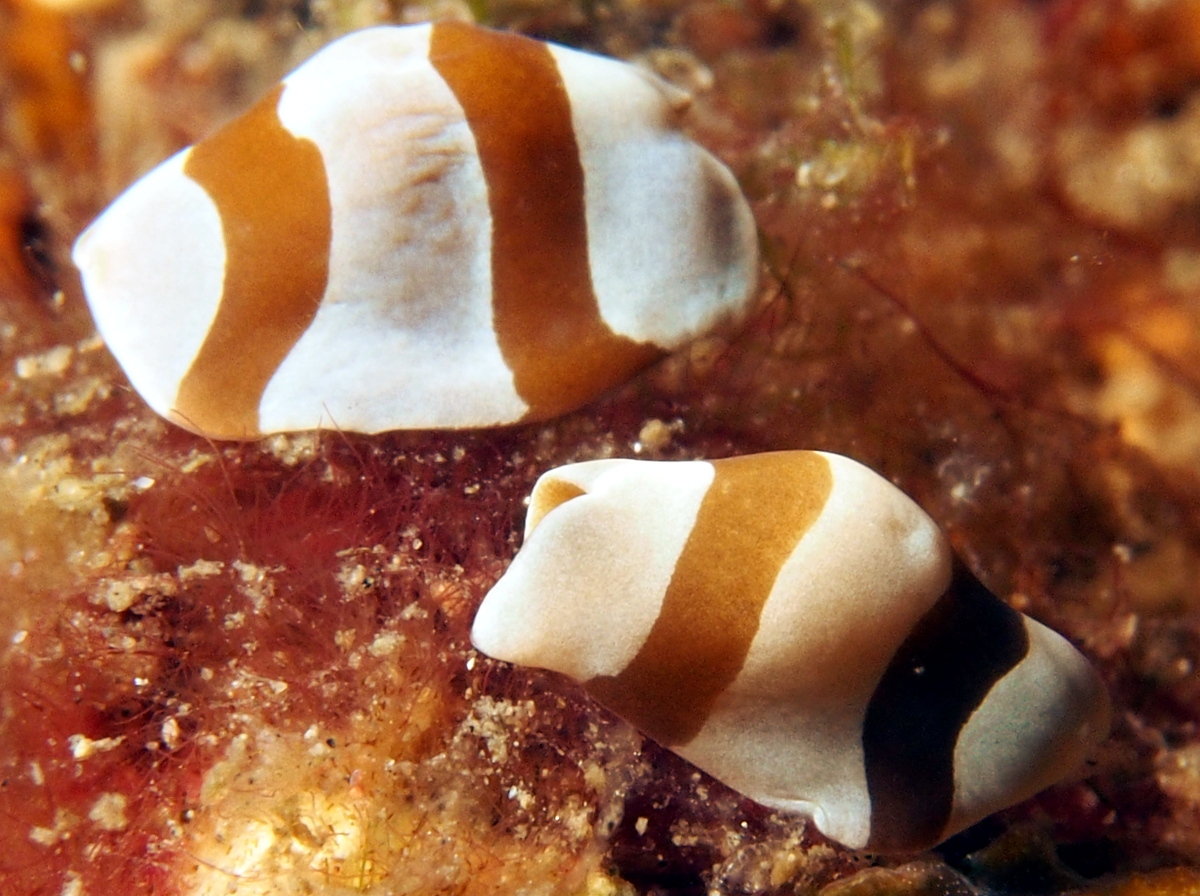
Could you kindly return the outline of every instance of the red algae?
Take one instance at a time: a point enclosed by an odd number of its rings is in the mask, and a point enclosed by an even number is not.
[[[639,2],[599,8],[573,3],[472,5],[489,23],[643,60],[696,93],[692,130],[734,167],[754,204],[765,252],[763,302],[741,334],[713,334],[592,407],[546,425],[483,433],[359,436],[322,432],[215,446],[151,417],[94,336],[65,250],[88,216],[134,175],[227,118],[333,34],[379,21],[469,15],[461,4],[261,3],[236,11],[199,4],[11,2],[1,7],[0,73],[7,105],[0,157],[0,889],[6,894],[509,893],[584,894],[1053,892],[1074,888],[1132,896],[1193,890],[1200,853],[1200,479],[1200,232],[1196,228],[1195,75],[1200,62],[1200,5],[1193,0],[959,4]],[[1115,733],[1083,780],[1063,783],[913,861],[889,862],[836,848],[803,822],[753,805],[641,737],[556,676],[492,662],[468,646],[473,610],[519,546],[524,499],[539,473],[556,464],[605,456],[712,457],[797,446],[842,451],[884,472],[930,510],[980,577],[1015,605],[1062,630],[1098,662],[1118,706]]]
[[[49,5],[30,0],[6,0],[0,7],[0,54],[7,88],[3,125],[14,148],[27,157],[50,159],[70,178],[94,164],[94,149],[90,102],[84,80],[71,61],[79,48],[67,18]]]

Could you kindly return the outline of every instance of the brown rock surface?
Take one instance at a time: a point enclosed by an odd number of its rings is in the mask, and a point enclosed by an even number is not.
[[[1200,847],[1200,356],[1200,5],[1193,0],[918,3],[645,0],[620,4],[342,0],[213,4],[174,0],[0,0],[0,890],[6,894],[511,893],[726,893],[1054,891],[1077,885],[1124,896],[1195,891]],[[767,254],[762,310],[740,335],[718,335],[667,361],[599,404],[547,425],[471,434],[361,437],[329,432],[213,446],[152,417],[94,335],[67,252],[76,233],[128,180],[231,115],[317,47],[352,27],[433,16],[464,16],[644,62],[697,93],[693,133],[732,165],[755,205]],[[835,449],[874,466],[907,490],[945,527],[969,564],[997,593],[1071,637],[1103,670],[1118,709],[1114,735],[1087,779],[1061,785],[915,860],[878,862],[828,844],[802,822],[754,806],[648,742],[555,676],[496,664],[470,651],[466,636],[475,606],[517,548],[523,499],[539,472],[559,463],[602,456],[708,457],[792,447]]]

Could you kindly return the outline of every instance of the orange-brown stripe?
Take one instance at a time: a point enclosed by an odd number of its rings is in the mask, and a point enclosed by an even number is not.
[[[525,419],[543,419],[577,408],[659,357],[662,351],[615,334],[601,318],[590,275],[585,212],[584,175],[572,125],[569,98],[550,50],[539,41],[455,23],[438,23],[432,30],[430,60],[460,102],[475,139],[487,185],[492,223],[493,322],[501,352],[514,377],[515,390],[530,407]]]
[[[206,338],[181,383],[172,416],[180,424],[218,438],[253,438],[260,434],[258,404],[271,377],[314,318],[327,284],[331,231],[331,210],[325,169],[319,149],[311,140],[294,136],[282,125],[276,109],[284,88],[282,84],[237,119],[191,149],[183,171],[204,189],[218,208],[227,254],[221,303]]]
[[[550,511],[572,499],[585,495],[586,491],[574,483],[562,479],[550,478],[540,481],[533,495],[527,516],[526,533],[530,533]]]
[[[586,686],[601,701],[663,745],[684,745],[698,734],[718,697],[738,676],[759,626],[760,615],[781,567],[822,511],[832,488],[832,474],[826,459],[812,452],[783,452],[713,462],[715,477],[701,503],[694,526],[676,564],[660,613],[638,654],[619,675],[594,678]]]

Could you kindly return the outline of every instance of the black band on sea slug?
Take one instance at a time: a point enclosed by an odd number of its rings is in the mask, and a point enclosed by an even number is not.
[[[988,591],[962,563],[957,561],[950,586],[932,609],[921,619],[898,650],[870,700],[863,727],[863,751],[871,809],[869,848],[892,851],[919,850],[939,842],[951,814],[954,792],[954,751],[961,730],[994,685],[1024,658],[1030,645],[1022,616]]]

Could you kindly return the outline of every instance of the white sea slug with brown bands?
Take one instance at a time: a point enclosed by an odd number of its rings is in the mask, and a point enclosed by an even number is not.
[[[758,274],[756,231],[747,202],[728,169],[680,130],[689,96],[634,65],[510,34],[454,23],[360,30],[321,50],[236,120],[161,164],[129,188],[81,235],[73,252],[98,329],[135,388],[155,411],[188,428],[215,438],[253,438],[265,433],[327,427],[366,432],[398,429],[483,427],[546,419],[580,407],[677,347],[746,311]]]
[[[1066,639],[997,599],[956,559],[944,535],[928,515],[891,483],[853,460],[822,452],[790,451],[707,462],[591,461],[550,470],[534,486],[522,549],[480,606],[471,635],[477,649],[496,659],[558,671],[580,681],[593,696],[655,740],[750,798],[770,807],[807,814],[825,835],[850,847],[892,852],[924,850],[998,810],[1028,797],[1077,769],[1108,731],[1109,701],[1097,673]]]

